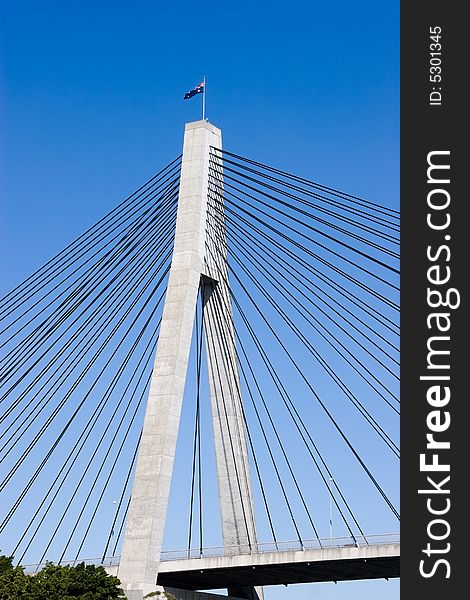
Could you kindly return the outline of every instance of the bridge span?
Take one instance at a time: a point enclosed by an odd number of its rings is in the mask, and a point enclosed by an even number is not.
[[[157,583],[161,586],[192,590],[205,590],[225,587],[285,585],[297,583],[304,583],[389,578],[400,577],[400,543],[367,546],[278,551],[241,555],[210,557],[164,561],[160,565]]]
[[[172,551],[162,552],[160,566],[156,583],[166,588],[175,588],[194,591],[201,591],[228,587],[287,585],[301,583],[335,582],[368,579],[392,579],[400,576],[400,542],[398,533],[389,535],[371,536],[354,541],[350,538],[338,538],[303,542],[303,549],[298,542],[271,544],[259,544],[257,550],[243,554],[229,554],[222,548],[204,548],[201,556],[195,556],[195,549],[187,557],[188,551]],[[105,565],[108,572],[119,576],[119,557],[113,557],[111,565]]]

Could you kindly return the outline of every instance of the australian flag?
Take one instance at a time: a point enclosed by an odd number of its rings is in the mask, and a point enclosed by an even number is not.
[[[204,82],[199,83],[195,88],[188,92],[184,94],[184,100],[190,99],[191,98],[198,94],[203,93],[204,93]]]

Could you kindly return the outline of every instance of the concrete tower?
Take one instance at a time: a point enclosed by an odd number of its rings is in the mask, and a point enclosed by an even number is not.
[[[246,553],[256,548],[256,536],[249,468],[241,401],[239,376],[235,353],[234,336],[227,272],[223,204],[219,203],[217,211],[208,214],[210,148],[222,148],[221,131],[205,120],[186,124],[185,130],[174,249],[138,457],[119,570],[119,577],[129,598],[138,598],[154,590],[158,572],[176,444],[197,300],[200,287],[203,299],[206,342],[209,380],[223,539],[226,552],[235,554]],[[243,598],[258,599],[263,591],[241,588],[228,593]],[[222,171],[222,160],[220,155],[216,157],[218,173]],[[218,232],[210,238],[207,233],[209,217],[211,231]],[[206,253],[206,242],[212,249]],[[220,319],[221,306],[226,307]]]

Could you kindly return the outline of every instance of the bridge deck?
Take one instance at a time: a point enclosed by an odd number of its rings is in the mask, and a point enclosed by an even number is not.
[[[233,556],[229,555],[210,557],[163,561],[160,566],[157,584],[161,585],[191,590],[203,590],[241,586],[259,586],[317,582],[388,578],[400,577],[400,543],[392,543],[355,547],[325,548],[321,549],[277,551]]]

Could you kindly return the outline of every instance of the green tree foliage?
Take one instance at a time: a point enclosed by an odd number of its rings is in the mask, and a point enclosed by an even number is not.
[[[79,564],[74,567],[68,566],[56,566],[49,563],[41,571],[34,575],[25,574],[22,567],[14,567],[12,557],[0,556],[0,600],[111,600],[125,598],[123,591],[119,588],[120,582],[118,578],[107,574],[102,566]]]

